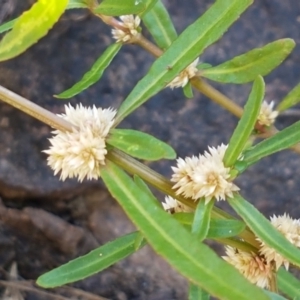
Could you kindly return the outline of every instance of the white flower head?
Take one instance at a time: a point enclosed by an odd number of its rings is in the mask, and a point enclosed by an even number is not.
[[[274,105],[274,101],[272,101],[269,103],[268,103],[265,101],[264,100],[261,106],[260,112],[257,120],[260,125],[269,127],[270,126],[274,123],[276,118],[278,115],[278,111],[274,110],[273,109]]]
[[[196,60],[195,60],[175,77],[171,82],[167,84],[167,86],[173,89],[173,88],[184,87],[192,77],[196,76],[198,71],[197,66],[199,59],[198,57]]]
[[[174,172],[172,176],[171,181],[177,183],[172,188],[177,189],[176,193],[181,194],[185,197],[189,198],[190,197],[194,199],[194,182],[193,182],[191,177],[200,162],[200,157],[193,156],[191,157],[186,157],[185,159],[179,158],[177,160],[177,167],[172,167],[173,172]]]
[[[176,183],[173,187],[176,191],[177,194],[181,194],[186,197],[189,197],[195,200],[204,197],[207,204],[214,197],[217,201],[222,200],[226,200],[226,197],[232,197],[234,192],[240,190],[237,186],[231,182],[230,175],[230,168],[224,167],[223,159],[227,146],[222,144],[216,148],[210,146],[208,151],[198,157],[193,156],[192,158],[187,157],[184,161],[181,157],[177,161],[177,167],[172,167],[174,173],[172,176],[171,181]]]
[[[85,177],[90,180],[99,178],[101,166],[105,165],[105,156],[107,153],[105,139],[108,134],[110,129],[114,123],[114,118],[117,112],[111,108],[105,109],[92,107],[84,107],[80,104],[75,107],[65,105],[65,114],[58,115],[68,121],[74,126],[71,132],[63,132],[59,130],[53,131],[54,137],[49,139],[51,146],[49,150],[42,151],[49,155],[48,159],[48,164],[54,171],[55,175],[61,171],[60,179],[64,181],[68,176],[69,178],[78,177],[78,181],[82,181]]]
[[[226,255],[222,258],[232,265],[243,275],[252,283],[262,288],[269,288],[269,283],[273,275],[272,276],[273,269],[271,264],[267,262],[264,258],[256,254],[247,252],[234,248],[228,246],[225,247],[226,251]]]
[[[118,42],[122,42],[124,43],[129,41],[132,37],[137,35],[139,32],[138,28],[140,24],[141,20],[138,16],[134,17],[133,15],[123,15],[125,16],[120,16],[120,18],[122,22],[119,22],[119,25],[123,27],[124,29],[117,28],[113,29],[112,30],[112,35],[114,39]]]
[[[271,217],[271,224],[280,232],[284,235],[289,242],[296,246],[300,248],[300,221],[292,218],[287,214],[280,216],[275,216]],[[289,267],[289,261],[283,257],[272,248],[267,245],[261,240],[257,238],[261,243],[261,247],[259,251],[261,255],[263,255],[268,263],[275,261],[277,271],[281,265],[284,265],[287,270]]]
[[[192,212],[193,210],[193,209],[189,207],[178,201],[170,196],[166,196],[165,198],[165,202],[162,202],[163,207],[165,211],[167,211],[171,213],[184,212]]]

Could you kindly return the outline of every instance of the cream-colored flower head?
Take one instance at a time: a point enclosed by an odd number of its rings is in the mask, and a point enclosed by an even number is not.
[[[267,126],[267,127],[271,125],[275,122],[275,120],[278,115],[278,111],[274,110],[273,109],[274,105],[274,101],[272,101],[269,103],[268,103],[265,101],[263,101],[258,118],[257,120],[259,124],[263,126]]]
[[[178,201],[172,197],[170,196],[166,196],[165,198],[165,202],[162,202],[163,207],[165,211],[172,213],[185,212],[191,212],[195,211],[193,209]]]
[[[176,191],[177,194],[181,194],[185,197],[189,197],[195,200],[204,197],[207,204],[214,197],[217,201],[222,200],[226,200],[226,197],[232,197],[234,192],[240,190],[237,186],[231,182],[230,175],[230,168],[225,168],[223,161],[224,156],[227,146],[222,144],[216,148],[212,147],[209,147],[209,153],[207,150],[203,155],[199,155],[199,157],[187,157],[184,161],[181,157],[177,161],[177,167],[171,167],[174,173],[172,176],[171,181],[176,183],[173,187]]]
[[[198,57],[194,62],[193,62],[187,67],[182,71],[179,74],[179,75],[174,78],[171,82],[167,84],[167,86],[173,89],[173,88],[184,87],[192,77],[196,76],[196,75],[198,71],[197,66],[199,59]]]
[[[134,17],[133,15],[127,15],[123,16],[120,16],[121,22],[118,23],[125,29],[123,30],[118,28],[112,29],[112,35],[114,39],[118,42],[128,42],[132,37],[137,35],[139,33],[138,28],[140,24],[141,20],[138,16]]]
[[[58,115],[68,121],[74,126],[71,132],[63,132],[59,130],[53,131],[54,137],[49,139],[51,146],[49,150],[43,151],[48,154],[48,164],[54,171],[55,175],[61,171],[60,179],[64,181],[67,178],[78,177],[78,181],[82,181],[85,177],[90,180],[99,178],[101,166],[105,165],[105,156],[107,153],[105,139],[108,134],[110,129],[114,123],[114,119],[116,111],[110,108],[106,109],[91,107],[84,107],[80,104],[75,107],[65,105],[65,114]]]
[[[271,217],[271,224],[280,232],[284,235],[289,242],[296,246],[300,248],[300,221],[291,218],[288,214],[285,214],[281,216],[275,216]],[[284,265],[287,270],[289,267],[289,261],[276,252],[275,250],[267,245],[261,240],[257,238],[261,243],[261,247],[259,251],[261,255],[263,255],[268,263],[275,261],[277,271],[281,265]]]
[[[232,265],[243,275],[252,283],[262,288],[269,288],[269,283],[272,277],[272,265],[269,263],[262,257],[255,254],[242,251],[238,249],[227,246],[225,247],[226,251],[226,255],[222,258]]]
[[[177,160],[177,167],[172,167],[173,172],[174,172],[172,176],[171,181],[177,183],[172,188],[177,189],[176,194],[181,194],[185,197],[189,198],[190,197],[194,199],[194,183],[191,177],[194,172],[195,172],[196,168],[200,162],[200,157],[193,156],[191,157],[186,157],[185,159],[179,158]]]

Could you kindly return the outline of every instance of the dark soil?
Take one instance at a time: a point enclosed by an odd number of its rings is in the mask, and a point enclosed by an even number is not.
[[[52,290],[43,290],[35,286],[34,282],[38,276],[121,235],[136,230],[119,206],[109,195],[101,182],[85,182],[81,184],[74,180],[60,181],[46,165],[46,155],[40,151],[48,148],[51,128],[4,104],[0,103],[0,291],[3,299],[71,299],[166,300],[187,299],[187,282],[170,267],[148,247],[103,272],[76,284]],[[111,42],[110,29],[83,9],[66,12],[45,38],[17,58],[0,63],[0,85],[5,87],[56,113],[62,112],[65,101],[54,99],[53,95],[62,91],[78,81]],[[238,120],[196,91],[194,100],[186,100],[181,91],[166,89],[153,98],[124,121],[121,127],[139,129],[156,136],[172,145],[181,157],[202,152],[210,145],[215,146],[221,143],[227,143]],[[297,46],[285,62],[266,78],[266,99],[278,103],[300,79],[300,2],[293,0],[261,0],[255,2],[241,18],[223,37],[202,55],[201,60],[215,65],[242,53],[277,39],[289,37],[296,41]],[[253,203],[266,215],[289,213],[299,219],[299,179],[300,161],[299,156],[289,150],[265,159],[247,171],[238,181],[243,195]],[[112,106],[117,108],[136,83],[147,71],[154,59],[146,52],[132,45],[126,45],[99,82],[69,102],[73,104],[80,102],[86,105]],[[165,1],[179,33],[211,5],[213,1],[189,0],[187,5],[181,1]],[[0,0],[0,23],[13,18],[29,7],[35,1]],[[240,105],[245,104],[251,85],[228,85],[212,84]],[[288,114],[279,117],[277,127],[282,128],[298,120],[300,112],[297,107]],[[150,165],[165,176],[170,176],[172,162],[165,161]],[[9,280],[9,270],[14,263],[17,267],[17,280]]]

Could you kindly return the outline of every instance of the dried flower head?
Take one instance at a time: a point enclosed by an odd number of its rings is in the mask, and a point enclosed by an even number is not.
[[[291,218],[288,214],[285,214],[281,216],[275,216],[271,217],[271,224],[280,232],[285,236],[288,241],[297,247],[300,247],[300,220],[296,220]],[[257,238],[261,243],[261,247],[259,251],[261,255],[263,255],[268,263],[275,262],[276,267],[277,271],[281,265],[284,265],[287,270],[289,267],[289,261],[276,252],[275,250],[267,245],[261,240]]]
[[[177,161],[177,167],[171,167],[174,173],[172,176],[171,181],[176,183],[172,188],[176,189],[176,194],[181,194],[186,197],[190,197],[195,200],[204,197],[206,203],[213,198],[217,200],[224,200],[228,197],[232,197],[234,191],[238,191],[239,189],[236,185],[231,182],[230,173],[230,168],[224,167],[223,159],[227,146],[222,144],[216,148],[212,147],[209,147],[209,152],[205,151],[204,155],[199,155],[199,157],[187,157],[184,161],[181,157]]]
[[[120,18],[122,22],[119,22],[119,25],[124,28],[122,29],[118,28],[114,29],[112,29],[112,35],[114,39],[118,42],[122,42],[124,43],[129,41],[132,37],[137,35],[139,32],[138,28],[140,24],[141,20],[138,16],[134,17],[133,15],[123,15],[125,16],[120,16]]]
[[[173,88],[184,87],[192,77],[196,76],[196,75],[198,71],[197,66],[199,59],[198,57],[197,59],[188,66],[182,71],[179,74],[179,75],[174,78],[171,82],[167,84],[167,86],[173,89]]]
[[[265,101],[263,101],[258,118],[258,123],[263,126],[267,126],[268,127],[274,123],[276,118],[278,115],[278,111],[274,110],[273,109],[274,105],[274,101],[272,101],[269,103],[268,103]]]
[[[64,181],[68,176],[70,178],[77,177],[80,182],[86,177],[88,179],[99,179],[101,166],[105,165],[105,156],[107,153],[105,139],[114,122],[116,111],[110,108],[106,109],[91,107],[84,107],[80,104],[75,107],[65,105],[65,114],[59,116],[68,121],[74,126],[71,132],[64,132],[57,130],[52,132],[55,136],[49,139],[51,146],[49,150],[42,151],[49,155],[48,159],[48,164],[54,171],[55,176],[61,170],[60,179]]]
[[[222,258],[232,265],[243,275],[252,283],[262,288],[269,288],[269,283],[272,277],[272,273],[273,269],[271,264],[269,263],[262,257],[253,253],[242,251],[238,249],[227,246],[225,247],[226,251],[226,255]]]
[[[165,211],[167,211],[171,213],[184,212],[192,212],[193,210],[193,209],[189,207],[178,201],[170,196],[166,196],[165,198],[165,202],[162,202],[163,207]]]

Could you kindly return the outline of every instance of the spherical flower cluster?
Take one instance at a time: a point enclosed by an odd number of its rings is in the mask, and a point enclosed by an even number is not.
[[[162,202],[162,203],[164,210],[170,213],[187,212],[192,212],[193,210],[193,209],[189,207],[178,201],[170,196],[166,196],[165,198],[165,202]]]
[[[124,43],[129,41],[132,37],[137,35],[139,33],[138,28],[140,24],[141,20],[138,16],[134,17],[133,15],[123,15],[125,16],[120,16],[120,18],[122,22],[119,22],[119,25],[125,29],[122,29],[118,28],[112,29],[112,35],[114,39],[118,42],[122,42]]]
[[[265,101],[263,101],[258,118],[257,120],[260,125],[269,127],[270,126],[274,123],[276,118],[278,115],[278,111],[274,110],[273,111],[274,103],[272,100],[269,104]]]
[[[247,252],[234,248],[227,246],[226,249],[226,255],[222,258],[232,265],[252,283],[262,288],[269,288],[269,283],[272,277],[272,265],[264,259],[264,257],[256,254]]]
[[[257,238],[260,243],[259,254],[250,253],[226,246],[226,256],[222,256],[225,260],[234,266],[251,282],[263,288],[269,288],[269,284],[272,273],[283,265],[284,265],[287,270],[289,267],[289,261],[276,252],[277,251],[268,246],[261,240]],[[280,232],[285,236],[288,241],[300,249],[300,220],[292,219],[289,215],[285,214],[284,215],[271,217],[271,224]]]
[[[176,194],[180,194],[185,197],[189,197],[195,200],[204,197],[207,204],[214,197],[217,201],[226,199],[226,197],[232,197],[234,192],[240,190],[237,186],[231,182],[230,173],[230,168],[225,168],[223,161],[224,156],[227,146],[222,144],[216,148],[212,147],[209,147],[209,152],[206,151],[203,155],[188,157],[184,159],[180,158],[177,161],[177,167],[171,167],[174,173],[172,176],[171,181],[176,183],[173,187],[176,191]]]
[[[287,214],[280,216],[275,216],[271,217],[271,224],[280,232],[284,235],[289,242],[296,246],[300,248],[300,220],[293,219]],[[276,267],[277,271],[281,265],[284,265],[287,270],[289,267],[289,261],[283,257],[272,248],[267,245],[261,240],[258,238],[261,244],[261,247],[259,251],[261,255],[263,255],[268,263],[275,262]]]
[[[99,179],[101,166],[105,165],[105,156],[107,153],[105,139],[114,123],[114,119],[116,111],[110,108],[104,109],[93,107],[83,107],[81,103],[75,107],[65,105],[65,114],[58,115],[75,126],[70,132],[64,132],[57,130],[52,132],[55,136],[49,139],[51,146],[49,150],[43,151],[48,154],[48,164],[54,171],[55,175],[61,171],[60,179],[64,181],[67,178],[77,177],[80,182],[86,177],[88,179]]]
[[[192,77],[196,76],[198,71],[197,66],[199,59],[198,57],[197,59],[188,66],[182,71],[179,74],[179,75],[174,78],[171,82],[167,84],[167,86],[173,89],[173,88],[184,87]]]

